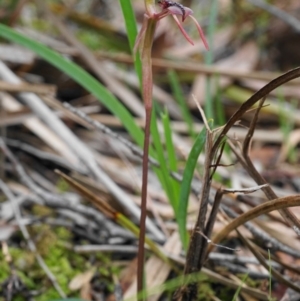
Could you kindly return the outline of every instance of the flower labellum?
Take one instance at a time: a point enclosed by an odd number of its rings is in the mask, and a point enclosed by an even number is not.
[[[194,12],[189,8],[184,6],[176,2],[171,1],[167,0],[159,0],[158,3],[162,8],[163,10],[167,10],[171,13],[169,14],[177,15],[181,15],[182,17],[182,21],[183,23],[186,18],[186,17],[192,14]]]

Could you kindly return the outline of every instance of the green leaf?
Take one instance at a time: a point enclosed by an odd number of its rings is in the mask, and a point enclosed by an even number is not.
[[[169,169],[172,171],[177,172],[177,162],[176,153],[173,142],[172,137],[172,133],[169,115],[167,110],[165,110],[165,112],[161,114],[161,117],[163,122],[165,139],[166,146],[168,157]]]
[[[152,113],[151,124],[151,133],[157,157],[157,159],[160,165],[160,169],[155,169],[156,173],[157,174],[162,185],[164,190],[166,193],[172,206],[173,206],[174,212],[176,212],[175,209],[174,205],[175,197],[170,185],[170,177],[166,162],[166,160],[164,154],[163,146],[161,142],[161,138],[158,130],[157,123],[156,113],[154,109]]]
[[[237,299],[241,290],[243,284],[245,284],[248,277],[248,274],[245,274],[241,282],[234,295],[232,301],[238,300]]]
[[[203,150],[206,138],[206,128],[203,128],[197,137],[191,150],[189,154],[187,162],[183,173],[183,177],[180,188],[180,192],[177,220],[179,231],[180,237],[184,248],[187,249],[188,242],[186,232],[186,220],[188,204],[189,197],[191,186],[192,181],[198,158],[202,150]]]
[[[217,87],[217,90],[215,98],[215,102],[216,118],[216,125],[221,126],[225,124],[226,122],[225,112],[224,107],[222,103],[222,99],[223,95],[222,96],[221,88],[219,84],[220,79],[217,75],[214,79],[214,86]]]
[[[31,50],[48,62],[56,67],[63,72],[71,77],[75,81],[91,93],[115,115],[119,118],[124,126],[139,146],[143,146],[143,139],[144,135],[142,131],[136,124],[132,116],[128,111],[117,99],[114,95],[83,69],[69,60],[65,58],[56,52],[48,48],[42,44],[33,40],[32,40],[10,28],[0,23],[0,36],[6,39],[21,45]]]
[[[164,128],[165,141],[167,153],[167,156],[168,170],[175,172],[177,172],[177,163],[176,150],[175,150],[172,138],[172,133],[170,121],[169,117],[168,112],[166,109],[164,114],[162,112],[161,116]],[[169,177],[171,188],[173,192],[174,199],[173,203],[175,204],[173,206],[174,210],[178,209],[179,194],[180,190],[180,186],[179,182],[174,179],[170,177]],[[175,211],[175,215],[177,215],[177,212]]]

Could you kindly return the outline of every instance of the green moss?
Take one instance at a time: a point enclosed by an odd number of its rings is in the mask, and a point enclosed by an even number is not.
[[[41,217],[42,216],[47,216],[53,214],[53,210],[51,208],[37,204],[33,206],[32,209],[33,214]]]
[[[56,187],[59,192],[64,193],[62,192],[67,192],[70,188],[69,184],[62,178],[59,178],[56,184]]]
[[[28,228],[38,249],[48,267],[54,275],[65,293],[70,297],[78,297],[80,292],[74,292],[69,290],[68,286],[71,280],[77,275],[82,273],[91,268],[91,265],[85,255],[79,254],[65,248],[63,242],[72,243],[72,233],[67,229],[63,227],[58,227],[53,229],[48,225],[36,225]],[[59,299],[60,297],[48,278],[37,262],[33,253],[24,248],[10,247],[9,252],[12,258],[12,262],[15,267],[17,274],[28,288],[30,290],[44,291],[41,295],[35,297],[35,301],[45,301]],[[110,256],[102,254],[96,254],[96,263],[98,267],[102,280],[107,283],[109,289],[113,290],[113,282],[111,278],[112,273],[119,272],[117,267],[112,268]],[[0,282],[5,281],[11,274],[11,269],[9,265],[6,261],[2,253],[0,253]],[[24,300],[16,296],[13,300]],[[22,240],[22,245],[25,243]]]

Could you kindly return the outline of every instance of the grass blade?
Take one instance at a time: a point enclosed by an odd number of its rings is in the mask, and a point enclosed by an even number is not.
[[[193,177],[199,155],[203,149],[205,144],[206,136],[206,130],[204,127],[197,137],[193,146],[189,154],[188,158],[183,174],[183,179],[181,183],[180,190],[179,204],[177,209],[178,215],[176,216],[179,229],[180,236],[183,246],[186,251],[187,247],[188,241],[186,233],[186,220],[188,204],[189,196]]]
[[[160,165],[160,170],[156,169],[156,172],[165,191],[171,204],[173,207],[175,214],[176,212],[175,204],[176,202],[176,198],[174,192],[171,188],[170,181],[170,177],[165,158],[164,151],[157,125],[156,111],[153,111],[151,122],[151,131],[153,142],[157,156],[157,159]]]
[[[248,274],[245,274],[242,280],[240,285],[236,291],[232,300],[232,301],[236,301],[238,297],[241,290],[242,286],[246,281],[248,277]]]
[[[168,155],[168,157],[169,169],[172,171],[177,172],[177,162],[176,153],[173,142],[172,137],[172,133],[169,115],[167,110],[165,110],[165,112],[161,114],[162,122],[163,122],[165,139],[166,147]]]
[[[167,156],[168,170],[175,172],[177,172],[177,165],[176,150],[175,150],[172,138],[172,133],[169,116],[167,110],[165,110],[165,113],[162,113],[161,116],[164,128],[165,144],[166,144]],[[173,192],[174,198],[174,204],[173,206],[174,210],[178,208],[179,195],[180,191],[180,184],[174,179],[170,177],[169,176],[170,185]],[[177,213],[175,210],[175,215],[177,215]]]
[[[214,79],[214,86],[217,87],[217,90],[215,98],[216,116],[216,122],[215,122],[217,126],[221,126],[226,123],[226,120],[224,107],[222,101],[222,97],[221,88],[219,84],[219,80],[220,80],[219,76],[216,76]]]
[[[63,57],[59,54],[40,43],[30,39],[10,28],[0,23],[0,36],[10,41],[21,45],[31,50],[48,62],[69,76],[75,81],[91,93],[115,115],[118,117],[126,129],[139,146],[143,146],[143,131],[136,125],[132,116],[124,106],[102,85],[99,82],[83,69],[69,60]]]

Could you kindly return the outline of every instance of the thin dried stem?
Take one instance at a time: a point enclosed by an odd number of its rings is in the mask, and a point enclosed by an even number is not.
[[[232,221],[216,235],[213,239],[214,243],[218,243],[226,237],[232,231],[249,221],[261,215],[268,213],[272,211],[290,207],[295,207],[300,205],[300,195],[293,196],[289,196],[272,200],[268,202],[259,205],[249,210],[238,217]]]

